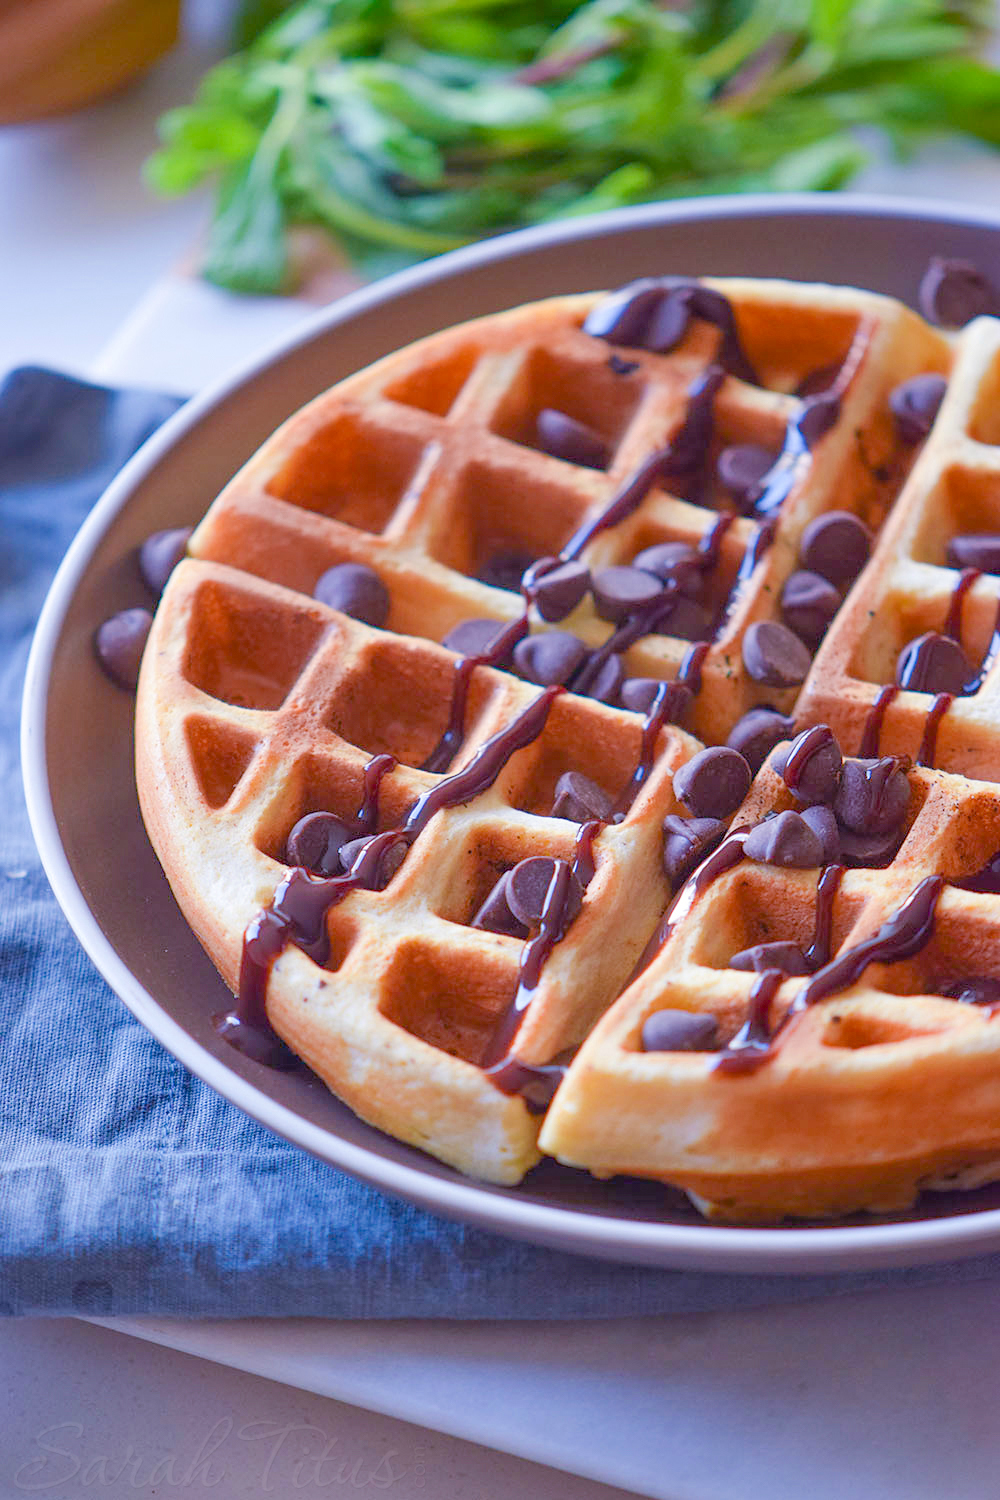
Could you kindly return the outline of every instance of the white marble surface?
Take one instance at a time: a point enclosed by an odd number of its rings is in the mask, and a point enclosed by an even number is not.
[[[570,1328],[299,1323],[92,1325],[64,1318],[0,1324],[0,1500],[39,1492],[56,1497],[212,1491],[219,1496],[386,1490],[399,1497],[444,1500],[593,1500],[627,1493],[527,1461],[539,1459],[670,1500],[851,1500],[862,1493],[886,1500],[983,1500],[996,1493],[992,1339],[1000,1292],[986,1286],[863,1297],[764,1312]],[[2,194],[0,371],[26,362],[193,391],[285,331],[306,309],[275,299],[244,304],[175,276],[206,219],[204,198],[165,204],[150,198],[139,175],[160,111],[189,97],[192,83],[220,48],[228,0],[192,0],[184,44],[140,84],[93,109],[45,124],[0,130],[0,190]],[[1000,166],[983,152],[939,148],[904,168],[879,166],[858,187],[980,203],[999,201]]]

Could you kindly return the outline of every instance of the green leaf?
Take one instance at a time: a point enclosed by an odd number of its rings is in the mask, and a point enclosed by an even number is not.
[[[284,236],[285,222],[279,195],[272,180],[255,169],[252,161],[247,167],[233,170],[224,178],[220,187],[216,212],[209,234],[201,269],[206,278],[226,288],[246,293],[273,293],[283,289],[287,275],[287,259]]]

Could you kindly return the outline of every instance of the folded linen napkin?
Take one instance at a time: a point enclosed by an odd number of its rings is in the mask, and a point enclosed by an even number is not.
[[[10,1314],[405,1317],[573,1319],[720,1309],[873,1288],[977,1279],[1000,1273],[1000,1255],[914,1270],[825,1276],[725,1275],[633,1268],[557,1253],[445,1220],[386,1196],[316,1160],[260,1127],[186,1071],[135,1021],[92,966],[56,905],[33,845],[20,787],[17,744],[18,706],[30,637],[52,575],[79,524],[119,467],[179,402],[171,396],[109,389],[48,371],[16,370],[0,389],[0,784],[8,789],[0,840],[0,1311]]]

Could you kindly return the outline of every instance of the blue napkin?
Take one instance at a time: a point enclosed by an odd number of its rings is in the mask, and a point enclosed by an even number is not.
[[[145,392],[113,391],[45,370],[16,370],[0,388],[0,779],[7,795],[0,830],[0,1311],[15,1314],[512,1318],[572,1319],[718,1309],[864,1289],[978,1279],[1000,1272],[1000,1255],[908,1271],[806,1277],[706,1274],[623,1267],[538,1248],[445,1220],[382,1194],[299,1151],[256,1124],[183,1069],[132,1017],[96,972],[63,918],[39,865],[20,789],[17,712],[31,633],[54,569],[90,507],[125,460],[179,403],[176,398]]]

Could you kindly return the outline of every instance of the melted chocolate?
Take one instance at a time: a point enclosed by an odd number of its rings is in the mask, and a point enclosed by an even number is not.
[[[810,970],[814,971],[826,965],[830,958],[832,930],[833,904],[846,868],[838,863],[824,867],[817,885],[816,906],[813,941],[804,954]]]
[[[941,632],[961,642],[961,617],[965,595],[975,584],[982,575],[981,570],[969,567],[962,570],[952,592],[947,616]]]
[[[878,757],[884,718],[888,708],[898,695],[900,688],[894,684],[887,684],[881,688],[867,716],[860,744],[857,753],[859,759],[873,759]]]
[[[520,1095],[530,1113],[542,1113],[548,1108],[566,1072],[566,1066],[559,1064],[538,1065],[525,1063],[511,1054],[484,1069],[485,1076],[501,1092],[511,1096]]]
[[[916,757],[916,765],[933,767],[936,753],[937,736],[940,723],[954,700],[954,695],[950,693],[939,693],[934,699],[926,714],[921,742]]]
[[[771,1055],[772,1031],[770,1017],[771,1006],[785,975],[781,970],[769,969],[763,971],[755,980],[748,999],[748,1013],[746,1022],[721,1052],[714,1064],[714,1071],[735,1075],[753,1072]]]
[[[326,918],[331,909],[353,891],[377,889],[382,859],[389,849],[403,842],[408,849],[437,811],[467,802],[491,786],[513,753],[531,743],[542,732],[553,700],[563,689],[555,687],[546,689],[506,727],[481,746],[465,768],[425,792],[412,807],[403,826],[372,837],[346,874],[329,878],[316,878],[301,868],[293,869],[279,886],[270,906],[250,922],[244,937],[238,997],[235,1009],[217,1021],[217,1031],[232,1045],[261,1061],[264,1054],[282,1047],[266,1017],[266,985],[274,961],[293,942],[321,965],[330,957]],[[376,785],[388,766],[371,775]]]
[[[875,933],[821,968],[797,995],[791,1010],[797,1012],[852,985],[872,962],[889,963],[912,956],[924,946],[932,934],[937,903],[945,884],[944,876],[934,875],[922,880],[902,905]]]
[[[806,766],[814,754],[822,747],[834,743],[834,736],[828,725],[818,724],[805,731],[797,737],[785,761],[783,772],[783,778],[788,788],[794,792],[799,785]]]
[[[996,852],[981,870],[965,878],[950,878],[949,883],[959,888],[973,892],[1000,895],[1000,851]]]

